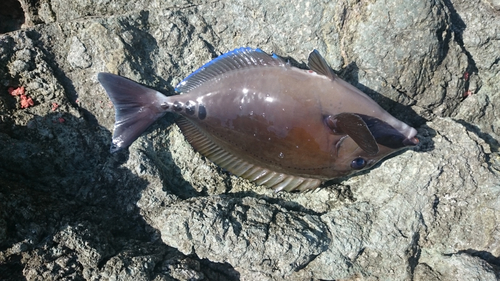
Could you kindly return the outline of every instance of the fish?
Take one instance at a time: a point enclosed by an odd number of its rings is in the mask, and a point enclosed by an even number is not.
[[[98,74],[98,79],[115,107],[115,122],[110,151],[113,153],[127,147],[141,135],[149,126],[168,112],[177,114],[176,123],[187,140],[195,150],[222,168],[237,176],[278,191],[302,191],[316,188],[326,181],[347,176],[372,167],[380,160],[395,152],[418,144],[417,130],[392,116],[366,94],[337,76],[317,50],[313,50],[308,57],[308,69],[297,68],[276,55],[270,55],[259,49],[243,47],[226,53],[212,60],[188,76],[176,86],[175,91],[181,95],[168,96],[123,77],[114,74],[102,72]]]

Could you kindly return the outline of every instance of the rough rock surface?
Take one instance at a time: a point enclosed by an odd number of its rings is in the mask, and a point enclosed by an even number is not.
[[[0,280],[285,280],[498,280],[500,276],[500,110],[500,3],[494,0],[374,1],[203,1],[113,0],[109,1],[9,0],[1,14],[0,35]],[[95,76],[101,71],[115,72],[173,96],[173,86],[202,64],[227,51],[242,46],[258,47],[285,57],[301,67],[311,49],[317,48],[341,76],[370,95],[392,114],[419,129],[420,145],[388,159],[367,173],[328,183],[318,190],[304,193],[276,193],[224,172],[191,149],[169,115],[158,122],[126,151],[112,155],[108,152],[115,112]],[[8,94],[8,88],[24,86],[35,106],[21,109],[18,98]]]

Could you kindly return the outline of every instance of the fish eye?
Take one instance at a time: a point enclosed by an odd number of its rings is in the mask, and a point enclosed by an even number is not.
[[[367,163],[365,159],[361,158],[355,158],[351,163],[351,168],[357,170],[363,169],[366,165]]]

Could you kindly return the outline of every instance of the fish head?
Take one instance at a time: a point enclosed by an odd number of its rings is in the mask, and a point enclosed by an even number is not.
[[[378,162],[384,158],[400,150],[417,145],[419,141],[416,137],[417,131],[413,128],[409,126],[401,131],[397,129],[380,119],[360,114],[345,114],[348,116],[336,116],[332,119],[335,124],[329,126],[334,126],[339,133],[339,138],[335,145],[336,156],[335,163],[335,176],[346,176],[372,167]],[[343,123],[350,123],[344,126]]]
[[[346,176],[365,170],[369,169],[372,167],[384,158],[404,148],[405,147],[397,148],[397,149],[388,147],[383,145],[378,144],[379,150],[376,154],[368,153],[359,147],[357,143],[347,136],[340,140],[337,146],[337,156],[335,169],[338,174],[337,176]]]

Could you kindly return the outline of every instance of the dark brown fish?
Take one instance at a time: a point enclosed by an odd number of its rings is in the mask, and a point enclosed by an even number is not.
[[[318,52],[314,50],[309,57],[309,70],[303,70],[292,66],[275,56],[270,56],[258,49],[240,48],[225,54],[208,63],[190,75],[176,87],[176,91],[184,94],[169,97],[122,77],[107,73],[99,73],[98,78],[115,106],[115,123],[111,152],[127,147],[150,125],[167,112],[174,112],[180,115],[177,123],[188,141],[199,152],[218,165],[234,174],[278,190],[302,190],[316,188],[322,181],[347,175],[370,167],[386,156],[405,147],[417,145],[416,130],[393,117],[362,92],[336,76]]]

